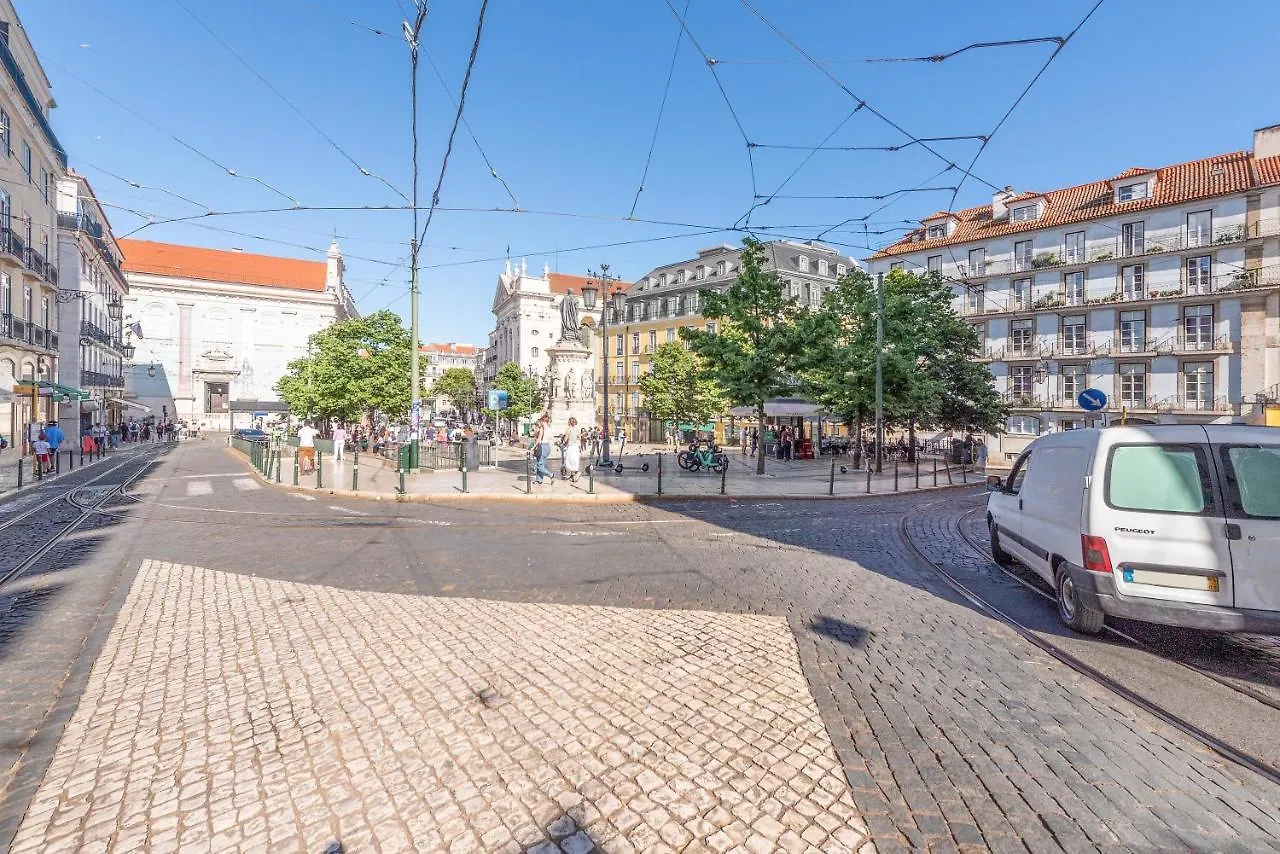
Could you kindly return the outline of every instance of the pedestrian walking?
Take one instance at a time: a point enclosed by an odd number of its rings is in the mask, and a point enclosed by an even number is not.
[[[554,476],[547,467],[551,448],[548,435],[549,423],[549,416],[543,413],[535,424],[530,450],[535,462],[535,483],[542,484],[544,479],[554,481]]]
[[[316,457],[315,438],[318,432],[309,424],[304,422],[297,432],[299,444],[298,458],[301,473],[311,473],[315,471],[316,465]]]
[[[45,431],[42,431],[37,434],[37,438],[32,444],[33,453],[36,459],[37,471],[37,476],[40,476],[51,471],[51,460],[50,456],[51,450]]]
[[[52,453],[56,454],[65,440],[64,434],[56,421],[50,421],[44,431]]]
[[[577,428],[578,421],[572,417],[568,420],[568,427],[564,436],[564,442],[562,446],[563,469],[571,483],[577,484],[581,465],[581,454],[582,446],[581,437]]]
[[[106,450],[107,432],[105,426],[100,423],[95,423],[92,429],[94,439],[100,451]]]
[[[988,458],[988,449],[982,437],[975,440],[975,469],[981,471],[985,472]]]
[[[478,440],[474,428],[469,425],[463,428],[463,454],[464,466],[468,472],[473,472],[478,470],[479,466],[479,447]]]
[[[338,424],[333,431],[332,436],[334,452],[334,462],[337,463],[344,459],[345,446],[348,439],[348,435],[346,430],[342,424]]]
[[[750,447],[750,456],[755,458],[759,445],[759,428],[751,428]]]

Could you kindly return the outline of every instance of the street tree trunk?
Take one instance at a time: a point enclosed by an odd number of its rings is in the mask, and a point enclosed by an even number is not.
[[[762,400],[757,407],[757,418],[759,434],[759,440],[757,460],[757,475],[764,475],[766,466],[765,461],[765,408]]]
[[[863,414],[861,406],[859,406],[856,411],[853,441],[854,455],[854,469],[861,469],[862,452],[863,448],[862,444]]]

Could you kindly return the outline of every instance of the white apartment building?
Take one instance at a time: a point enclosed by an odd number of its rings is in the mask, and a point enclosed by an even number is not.
[[[125,410],[131,406],[123,397],[124,341],[122,315],[127,285],[121,265],[120,252],[109,223],[87,179],[73,172],[57,181],[59,291],[59,383],[88,392],[88,399],[68,401],[60,406],[59,422],[66,436],[78,436],[95,423],[114,427],[125,420]]]
[[[1132,167],[1109,179],[1050,192],[999,192],[990,205],[927,216],[916,230],[867,259],[872,274],[898,269],[935,272],[954,284],[956,310],[972,320],[984,341],[983,355],[1011,409],[1005,435],[992,439],[990,460],[1013,459],[1036,434],[1116,421],[1164,423],[1226,421],[1252,414],[1254,402],[1280,393],[1280,125],[1256,131],[1252,149],[1159,168]],[[1109,398],[1108,409],[1093,416],[1078,405],[1078,395],[1087,388],[1101,389]]]
[[[445,396],[430,396],[431,389],[435,382],[450,369],[464,369],[475,375],[479,363],[480,351],[475,346],[451,342],[425,344],[420,346],[420,351],[428,360],[422,375],[424,394],[424,404],[431,416],[455,409],[453,402]]]
[[[342,253],[336,242],[329,247],[326,261],[310,261],[121,238],[128,292],[124,307],[127,325],[140,324],[133,363],[126,371],[126,399],[149,410],[148,418],[187,420],[215,432],[249,424],[255,412],[279,412],[287,409],[273,388],[291,361],[307,355],[310,335],[357,312],[343,280]]]
[[[59,342],[56,294],[59,272],[52,253],[57,249],[56,177],[66,169],[66,155],[48,120],[55,103],[50,86],[10,0],[0,0],[0,151],[0,431],[14,448],[23,448],[24,427],[36,417],[42,422],[58,418],[58,400],[66,397],[57,387]],[[13,391],[16,381],[33,380],[39,385],[38,413],[33,413],[31,397]]]
[[[578,298],[580,320],[584,328],[583,344],[594,352],[601,307],[598,301],[594,310],[587,310],[582,304],[582,289],[589,281],[586,277],[552,272],[544,265],[542,276],[530,275],[523,260],[517,267],[508,262],[499,277],[492,306],[496,326],[490,334],[483,369],[483,387],[489,387],[503,364],[514,362],[529,376],[541,378],[550,365],[547,349],[554,346],[559,339],[561,330],[560,304],[570,291]]]

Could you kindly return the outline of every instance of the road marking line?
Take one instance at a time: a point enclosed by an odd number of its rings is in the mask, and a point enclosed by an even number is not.
[[[257,490],[261,488],[257,482],[250,478],[242,478],[233,481],[233,485],[239,490],[244,491],[253,490]]]
[[[202,478],[225,477],[235,477],[242,476],[243,472],[230,472],[226,473],[197,474],[181,476],[181,479],[195,479]]]
[[[622,536],[624,532],[598,531],[570,531],[548,530],[534,530],[529,533],[536,534],[545,534],[572,537],[597,537]]]
[[[186,484],[186,491],[188,496],[196,496],[212,494],[213,490],[212,484],[207,481],[192,481]]]
[[[334,505],[330,505],[328,509],[334,510],[359,516],[367,516],[371,514],[361,511],[359,511]]]
[[[314,496],[309,496],[297,493],[288,493],[294,497],[300,498],[307,501],[312,501],[316,500]]]

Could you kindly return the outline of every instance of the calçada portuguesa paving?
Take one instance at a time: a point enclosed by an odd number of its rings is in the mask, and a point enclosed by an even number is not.
[[[655,505],[393,504],[266,486],[216,441],[192,441],[172,447],[88,535],[0,594],[3,708],[49,707],[20,740],[17,780],[5,793],[0,828],[13,850],[203,850],[562,851],[1267,850],[1278,836],[1276,787],[1229,766],[1180,734],[1060,667],[1003,627],[940,592],[895,540],[900,514],[922,502],[972,502],[963,491],[830,502],[749,501]],[[99,607],[72,608],[93,591]]]

